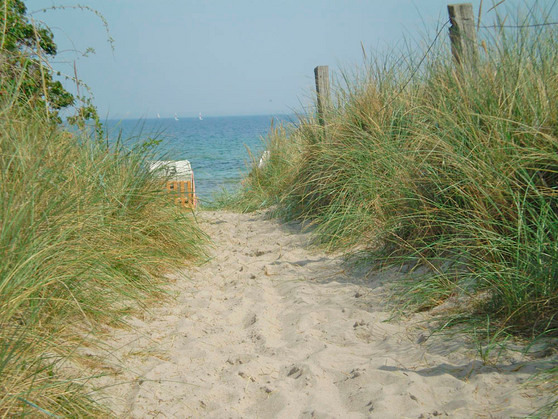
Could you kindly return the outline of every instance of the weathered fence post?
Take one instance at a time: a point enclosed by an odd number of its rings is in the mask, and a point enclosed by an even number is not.
[[[318,66],[314,69],[316,88],[317,96],[318,116],[320,124],[325,127],[325,117],[327,110],[330,106],[330,92],[329,75],[328,66]]]
[[[469,68],[474,68],[478,61],[477,35],[472,4],[470,3],[448,5],[448,11],[451,24],[450,31],[450,36],[452,53],[458,65]]]

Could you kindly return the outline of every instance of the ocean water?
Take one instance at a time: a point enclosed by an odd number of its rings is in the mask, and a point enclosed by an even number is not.
[[[120,133],[127,147],[153,138],[163,141],[156,148],[158,160],[189,160],[193,168],[196,185],[196,193],[202,202],[210,202],[215,195],[223,190],[233,192],[239,188],[241,179],[248,171],[250,160],[248,149],[258,159],[266,147],[262,140],[269,132],[272,123],[292,123],[296,119],[292,116],[284,115],[274,116],[259,116],[214,117],[192,118],[179,118],[178,122],[173,118],[113,121],[107,121],[106,125],[110,138],[115,139]]]

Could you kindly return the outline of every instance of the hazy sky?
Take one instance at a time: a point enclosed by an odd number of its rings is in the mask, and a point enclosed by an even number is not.
[[[73,75],[73,60],[77,61],[78,74],[91,88],[102,117],[110,118],[169,116],[193,116],[201,112],[206,115],[280,114],[299,110],[310,103],[314,87],[313,70],[316,65],[330,65],[330,73],[364,63],[361,42],[368,54],[404,48],[404,39],[420,42],[426,34],[431,35],[439,24],[447,20],[447,0],[122,0],[78,0],[74,1],[26,0],[29,12],[54,5],[88,5],[102,14],[109,24],[110,35],[114,40],[114,52],[110,47],[103,24],[95,14],[87,11],[66,9],[34,14],[33,18],[44,22],[52,28],[60,51],[56,68]],[[89,47],[95,48],[96,53],[87,57],[70,50],[84,51]],[[481,0],[473,0],[473,6],[476,14]],[[492,0],[484,0],[485,13]]]

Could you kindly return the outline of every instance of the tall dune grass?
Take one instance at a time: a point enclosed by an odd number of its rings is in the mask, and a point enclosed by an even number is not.
[[[48,416],[67,417],[96,415],[102,410],[86,397],[85,378],[79,373],[81,360],[76,349],[108,323],[113,323],[133,308],[161,295],[162,274],[202,254],[204,238],[192,215],[176,209],[162,191],[159,182],[145,168],[146,153],[109,148],[84,134],[71,134],[47,121],[44,115],[1,102],[0,114],[0,416]]]
[[[301,116],[297,127],[271,129],[266,148],[271,151],[269,162],[261,168],[254,164],[241,192],[228,200],[228,205],[244,211],[271,206],[275,214],[286,218],[303,220],[312,224],[318,241],[328,249],[365,249],[372,265],[393,264],[427,267],[426,274],[415,275],[397,284],[395,297],[408,309],[424,310],[440,306],[441,324],[468,323],[474,330],[490,323],[492,333],[502,336],[510,333],[533,339],[558,336],[558,28],[555,24],[512,29],[496,28],[484,41],[479,64],[470,72],[456,67],[447,45],[432,48],[423,62],[411,56],[371,64],[361,76],[344,75],[336,87],[336,104],[326,117],[325,130],[315,115]],[[557,399],[533,414],[537,417],[551,417],[558,409]],[[546,371],[544,380],[556,395],[556,368]]]
[[[369,247],[377,261],[421,263],[430,267],[431,274],[411,283],[404,297],[418,308],[430,308],[456,296],[462,303],[459,309],[464,315],[489,315],[504,329],[533,337],[542,334],[558,336],[558,37],[556,26],[541,26],[508,32],[499,29],[486,43],[479,63],[472,72],[458,70],[447,47],[433,48],[418,71],[412,58],[391,64],[380,62],[370,66],[365,75],[337,86],[337,105],[328,114],[326,131],[313,116],[302,117],[297,128],[288,133],[275,128],[267,139],[272,158],[264,168],[254,167],[234,205],[245,210],[275,203],[282,216],[308,220],[315,225],[319,240],[329,248]]]

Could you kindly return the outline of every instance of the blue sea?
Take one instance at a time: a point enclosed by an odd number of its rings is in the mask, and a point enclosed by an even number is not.
[[[128,147],[152,138],[163,141],[156,148],[157,160],[189,160],[193,169],[196,183],[196,193],[202,202],[210,202],[216,194],[225,190],[232,193],[239,188],[241,178],[247,174],[250,162],[249,151],[256,158],[260,157],[266,145],[263,140],[269,132],[273,120],[274,124],[295,122],[295,117],[286,115],[272,116],[260,116],[209,117],[197,118],[170,118],[114,121],[109,119],[106,124],[110,138],[115,139],[120,133]]]

